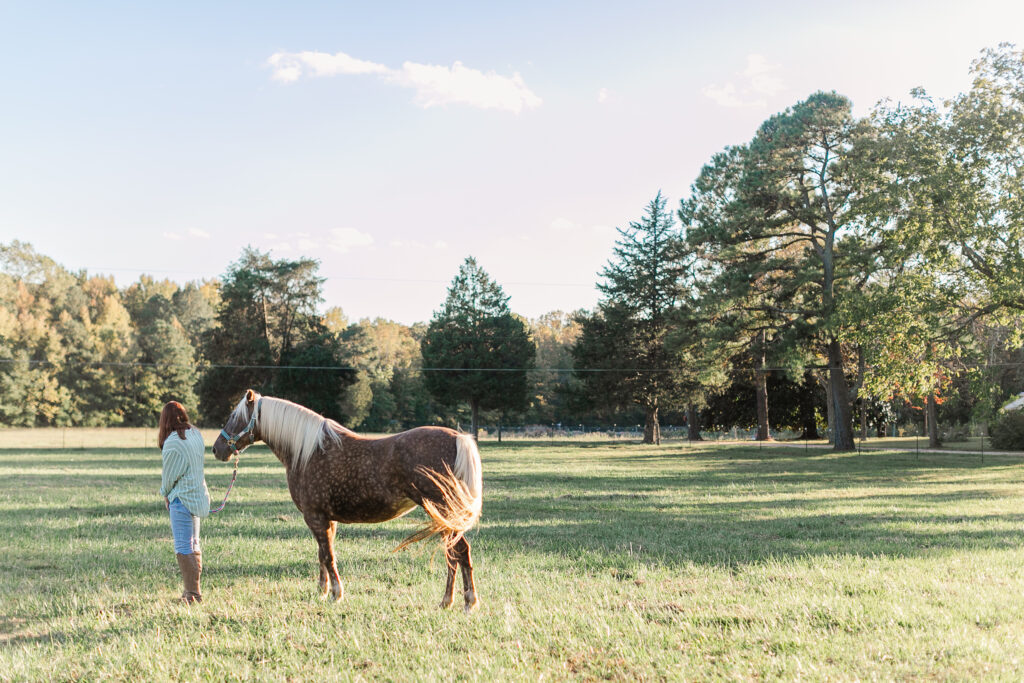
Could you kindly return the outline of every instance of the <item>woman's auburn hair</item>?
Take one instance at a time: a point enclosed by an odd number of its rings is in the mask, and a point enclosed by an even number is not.
[[[185,440],[185,431],[192,427],[189,420],[187,413],[183,405],[176,401],[170,401],[162,409],[159,422],[158,444],[161,449],[165,441],[172,431],[176,431],[180,439]]]

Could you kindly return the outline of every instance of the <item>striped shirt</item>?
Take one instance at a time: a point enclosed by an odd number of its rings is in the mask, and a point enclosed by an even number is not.
[[[206,517],[210,511],[209,494],[204,477],[203,459],[205,446],[201,432],[193,427],[186,430],[184,441],[179,437],[177,431],[172,431],[165,440],[162,451],[163,467],[160,494],[169,500],[179,499],[192,514],[199,517]]]

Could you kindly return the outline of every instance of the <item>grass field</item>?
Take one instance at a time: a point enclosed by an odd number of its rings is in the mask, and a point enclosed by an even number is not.
[[[187,608],[174,600],[181,591],[159,488],[160,454],[115,432],[85,448],[44,448],[0,434],[0,680],[136,679],[467,680],[894,679],[1020,679],[1024,656],[1024,464],[1016,457],[877,453],[837,455],[824,451],[727,445],[646,447],[622,442],[483,444],[485,517],[471,536],[482,607],[473,615],[438,610],[444,563],[429,550],[391,554],[391,550],[422,516],[340,530],[336,551],[347,594],[337,605],[315,597],[315,544],[287,495],[282,468],[266,450],[252,449],[243,455],[238,482],[225,511],[204,521],[204,604]],[[219,501],[230,475],[230,466],[206,459],[212,496]]]

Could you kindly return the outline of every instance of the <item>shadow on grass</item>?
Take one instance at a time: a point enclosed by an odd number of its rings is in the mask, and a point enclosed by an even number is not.
[[[1019,548],[1024,515],[1014,483],[1020,478],[1000,472],[1021,467],[1017,459],[961,457],[866,453],[837,454],[778,448],[672,446],[638,454],[636,445],[615,441],[562,445],[553,452],[549,441],[486,447],[484,451],[484,516],[480,527],[469,534],[475,553],[507,558],[521,554],[543,554],[556,563],[586,567],[626,566],[639,561],[678,566],[694,563],[731,566],[797,557],[832,555],[919,557],[956,551]],[[148,553],[169,538],[166,516],[156,498],[160,462],[154,456],[151,475],[116,470],[138,468],[137,449],[102,449],[66,467],[51,456],[68,452],[52,448],[47,463],[32,474],[8,474],[0,490],[21,508],[0,516],[0,537],[15,539],[13,548],[63,529],[94,546],[106,539],[137,539]],[[303,540],[302,556],[280,562],[243,563],[221,558],[237,577],[287,575],[300,567],[306,576],[317,561],[311,535],[288,496],[284,470],[268,451],[244,454],[234,497],[223,512],[204,521],[204,536],[263,548],[280,541]],[[418,510],[404,520],[378,525],[340,525],[339,546],[371,542],[393,547],[424,519]],[[218,499],[231,465],[208,461],[207,472],[213,498]],[[119,492],[151,490],[155,503],[116,503]],[[59,560],[34,569],[46,571],[88,560],[75,553],[59,553]],[[118,559],[112,572],[130,574],[147,571],[130,557]],[[66,491],[96,490],[88,505],[67,503]],[[75,474],[75,467],[111,469],[111,475]],[[3,565],[32,571],[15,553]]]

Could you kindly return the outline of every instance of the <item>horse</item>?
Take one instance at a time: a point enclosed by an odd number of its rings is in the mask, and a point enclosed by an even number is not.
[[[456,567],[461,568],[466,613],[478,606],[469,541],[464,534],[478,522],[482,506],[482,477],[479,451],[473,437],[445,427],[420,427],[385,437],[362,436],[292,401],[261,395],[250,388],[238,403],[212,447],[215,458],[224,462],[257,441],[263,441],[284,466],[290,495],[317,542],[319,554],[319,590],[322,598],[342,599],[343,589],[335,562],[334,541],[337,524],[382,522],[405,515],[418,505],[427,513],[427,522],[395,547],[395,551],[434,536],[442,538],[447,570],[441,608],[452,606]]]

